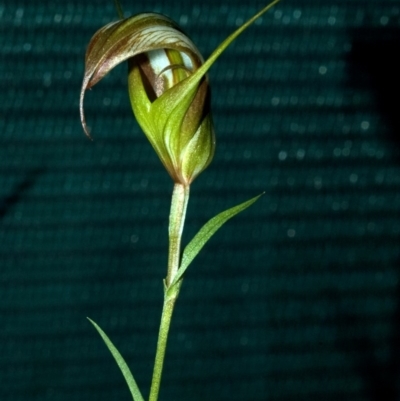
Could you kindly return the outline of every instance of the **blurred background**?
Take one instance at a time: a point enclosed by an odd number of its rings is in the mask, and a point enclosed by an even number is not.
[[[213,112],[217,136],[217,151],[212,165],[193,183],[184,238],[186,243],[212,215],[265,191],[263,199],[221,229],[191,266],[184,284],[173,321],[160,400],[279,401],[309,400],[400,401],[400,149],[399,96],[400,4],[398,0],[344,1],[284,0],[246,31],[220,58],[209,73],[213,95]],[[85,96],[86,117],[95,141],[85,138],[79,121],[78,104],[86,47],[95,30],[117,18],[113,0],[2,0],[0,8],[0,399],[6,401],[128,400],[132,398],[113,359],[86,317],[91,317],[106,331],[128,362],[145,396],[149,388],[162,301],[162,278],[166,275],[167,227],[172,182],[134,120],[127,97],[127,64],[119,66]],[[267,3],[260,1],[131,1],[121,0],[126,16],[145,11],[162,12],[177,21],[206,56],[230,33]]]

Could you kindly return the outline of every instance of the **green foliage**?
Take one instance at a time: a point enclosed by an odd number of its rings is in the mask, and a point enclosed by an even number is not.
[[[92,324],[98,332],[104,341],[107,347],[113,356],[123,375],[127,383],[131,393],[134,401],[145,401],[141,394],[138,386],[128,366],[123,358],[117,349],[105,333],[95,322],[88,318],[88,319]]]
[[[184,250],[180,267],[171,286],[172,287],[178,283],[182,278],[188,267],[193,260],[208,241],[222,225],[226,223],[230,219],[256,202],[263,194],[261,194],[249,200],[220,213],[211,219],[203,226],[186,247]]]

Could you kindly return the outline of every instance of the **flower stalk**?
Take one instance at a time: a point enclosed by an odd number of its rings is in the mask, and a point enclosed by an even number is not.
[[[181,239],[184,225],[190,190],[190,186],[185,186],[181,184],[175,184],[174,186],[171,203],[169,223],[169,246],[168,267],[167,276],[165,282],[167,289],[173,281],[179,269],[181,252]]]
[[[157,401],[159,392],[169,330],[175,303],[178,297],[181,285],[175,286],[174,291],[168,291],[179,269],[181,253],[181,240],[184,224],[189,196],[190,187],[175,183],[172,196],[169,224],[169,244],[168,267],[167,277],[164,282],[165,287],[164,296],[164,300],[159,331],[155,361],[149,399],[149,401]]]
[[[163,369],[167,345],[169,330],[172,318],[174,308],[175,304],[179,291],[179,289],[175,297],[169,298],[165,297],[164,300],[158,337],[156,354],[154,364],[153,373],[149,397],[149,401],[157,401],[160,389],[162,373]]]

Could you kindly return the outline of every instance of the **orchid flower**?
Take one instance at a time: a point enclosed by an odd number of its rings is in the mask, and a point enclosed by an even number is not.
[[[85,121],[83,104],[85,91],[100,81],[109,71],[122,62],[128,60],[129,68],[128,85],[131,104],[136,119],[174,182],[187,186],[211,163],[215,149],[215,136],[210,107],[210,90],[206,73],[217,58],[235,38],[260,16],[275,4],[276,0],[258,13],[227,38],[213,53],[205,63],[202,56],[193,43],[171,19],[162,15],[153,13],[145,13],[110,23],[98,30],[92,38],[87,49],[85,71],[80,98],[80,111],[83,128],[89,137],[89,132]]]

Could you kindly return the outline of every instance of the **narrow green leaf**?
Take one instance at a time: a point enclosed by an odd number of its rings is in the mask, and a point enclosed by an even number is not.
[[[237,214],[246,209],[258,200],[263,194],[260,195],[218,214],[207,222],[199,231],[185,248],[183,253],[181,265],[171,287],[177,283],[180,280],[190,264],[207,242],[222,225]]]
[[[197,86],[200,81],[217,59],[234,40],[254,22],[266,12],[281,0],[273,0],[273,1],[248,20],[229,36],[219,45],[205,62],[191,75],[187,79],[182,81],[173,88],[177,89],[173,92],[171,91],[169,98],[171,102],[179,102],[179,99],[192,89]],[[174,100],[174,96],[178,97]]]
[[[87,318],[92,324],[98,332],[104,341],[109,350],[113,356],[123,375],[127,383],[131,393],[134,401],[145,401],[141,394],[137,384],[128,366],[123,358],[117,349],[102,329],[93,321],[89,318]]]

